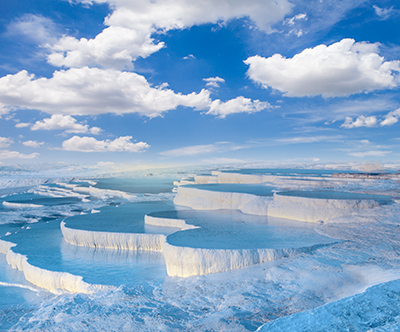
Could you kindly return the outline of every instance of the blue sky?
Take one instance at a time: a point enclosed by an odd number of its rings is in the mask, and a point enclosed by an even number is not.
[[[20,0],[2,2],[0,19],[0,164],[65,162],[69,163],[182,164],[268,161],[309,162],[398,162],[400,158],[400,100],[399,96],[400,46],[400,6],[397,1],[335,0],[304,1],[296,0],[219,0],[139,0],[45,0],[31,1]]]

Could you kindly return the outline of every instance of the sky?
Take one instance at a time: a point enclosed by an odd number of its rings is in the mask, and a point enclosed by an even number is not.
[[[1,2],[0,22],[0,165],[54,163],[165,165],[205,163],[213,164],[271,161],[312,163],[317,162],[400,162],[400,2],[392,0],[246,0],[16,0]]]

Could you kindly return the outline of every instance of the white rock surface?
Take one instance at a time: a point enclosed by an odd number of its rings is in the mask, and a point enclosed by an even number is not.
[[[169,276],[187,277],[227,271],[241,268],[257,264],[292,256],[302,252],[312,250],[312,247],[294,249],[290,248],[284,249],[210,249],[204,249],[184,247],[174,246],[166,242],[163,249],[167,267],[167,272]]]
[[[65,222],[61,222],[61,230],[65,239],[68,243],[73,245],[91,247],[111,249],[134,250],[139,250],[162,251],[162,248],[165,241],[165,235],[159,234],[120,233],[81,230],[69,228],[65,226]]]
[[[29,263],[26,256],[15,252],[11,249],[17,245],[7,241],[0,240],[0,251],[2,254],[6,254],[6,258],[7,262],[10,266],[23,272],[26,280],[31,283],[37,286],[54,292],[65,291],[76,293],[84,293],[88,294],[110,288],[110,286],[96,285],[84,282],[81,276],[77,276],[66,272],[57,272],[51,271],[37,267]]]

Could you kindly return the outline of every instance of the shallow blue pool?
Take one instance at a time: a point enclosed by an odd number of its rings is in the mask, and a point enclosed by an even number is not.
[[[143,202],[125,203],[109,205],[98,209],[99,210],[86,211],[85,214],[73,216],[65,219],[66,226],[69,228],[93,231],[113,232],[134,233],[145,233],[144,219],[145,215],[156,211],[174,209],[174,204],[170,201],[147,201]]]
[[[347,200],[369,200],[386,201],[390,202],[392,199],[392,197],[388,195],[378,195],[358,193],[350,192],[328,191],[321,191],[315,190],[317,191],[289,191],[277,192],[277,195],[286,196],[292,196],[309,198],[324,199]]]
[[[281,219],[263,216],[247,215],[235,210],[200,211],[186,210],[180,210],[176,211],[171,211],[152,213],[151,216],[160,218],[183,219],[188,224],[199,226],[199,228],[176,232],[167,236],[168,243],[178,246],[209,249],[244,249],[267,248],[273,249],[288,248],[297,248],[322,244],[327,244],[337,242],[337,240],[320,235],[314,230],[316,226],[308,223],[292,222]]]
[[[316,169],[311,169],[283,168],[279,169],[269,168],[262,168],[260,169],[249,169],[227,170],[223,170],[224,173],[235,173],[244,174],[267,175],[292,176],[301,176],[320,177],[324,177],[332,175],[336,173],[360,173],[359,171],[349,170],[338,170]]]
[[[150,177],[134,178],[129,178],[125,179],[113,178],[96,179],[93,181],[97,182],[94,186],[95,188],[102,189],[116,190],[123,191],[129,193],[150,193],[148,194],[166,193],[171,192],[173,188],[173,181],[180,179],[178,178],[162,178],[154,177],[148,176]]]
[[[27,256],[29,263],[40,268],[57,272],[66,272],[83,277],[83,280],[89,283],[111,285],[116,285],[129,284],[151,279],[165,278],[166,274],[164,259],[162,253],[156,252],[132,252],[121,250],[110,250],[91,248],[79,247],[71,245],[65,242],[60,229],[60,219],[45,223],[38,223],[30,225],[28,230],[25,228],[3,239],[18,244],[12,250],[17,253]]]
[[[195,185],[186,185],[183,187],[205,190],[220,192],[246,193],[261,196],[272,196],[275,189],[275,187],[257,184],[197,184]]]
[[[22,194],[17,194],[5,197],[0,200],[0,210],[9,209],[14,207],[7,207],[7,203],[15,203],[23,205],[24,204],[29,204],[47,206],[65,205],[77,203],[83,201],[79,198],[75,197],[52,197],[30,193],[24,193]],[[5,202],[5,204],[2,203]]]

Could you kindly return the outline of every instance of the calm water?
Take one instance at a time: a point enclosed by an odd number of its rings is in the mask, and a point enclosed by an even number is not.
[[[265,168],[260,169],[249,169],[227,170],[222,172],[233,173],[245,174],[266,175],[291,176],[301,176],[322,177],[326,177],[336,173],[361,173],[354,170],[341,170],[319,169],[311,169],[291,168],[273,169]]]
[[[191,185],[187,185],[184,187],[213,191],[222,192],[246,193],[261,196],[272,196],[276,188],[271,186],[252,184],[224,184],[211,184]]]
[[[375,200],[385,202],[390,202],[393,198],[389,195],[384,195],[368,194],[348,192],[332,191],[326,191],[316,190],[314,191],[286,191],[278,192],[278,195],[287,196],[292,196],[308,198],[324,199],[343,200]]]

